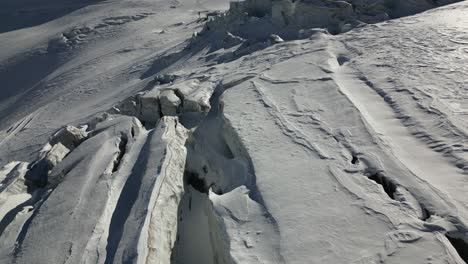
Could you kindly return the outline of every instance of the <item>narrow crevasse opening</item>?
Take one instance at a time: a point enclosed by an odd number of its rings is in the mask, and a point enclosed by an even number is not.
[[[125,155],[128,142],[127,136],[125,135],[121,135],[118,147],[119,151],[114,161],[112,172],[113,173],[117,171],[124,156]],[[131,130],[132,136],[133,136],[134,131],[133,126]]]
[[[395,183],[393,179],[390,178],[381,172],[374,172],[367,175],[368,179],[373,181],[381,186],[388,197],[395,201],[399,202],[402,208],[406,208],[410,212],[415,213],[415,216],[424,221],[428,220],[434,214],[430,211],[419,201],[404,187]]]
[[[215,214],[213,205],[207,193],[208,187],[204,184],[203,180],[199,179],[195,173],[185,173],[185,193],[179,205],[178,219],[177,238],[172,252],[171,263],[176,264],[193,263],[218,264],[233,263],[229,254],[229,242],[223,234],[224,229]]]
[[[422,220],[423,221],[429,220],[428,219],[434,214],[430,212],[424,205],[420,203],[419,205],[422,211],[421,221]]]
[[[370,175],[367,177],[371,180],[382,186],[385,192],[391,199],[395,199],[394,195],[397,189],[397,188],[396,184],[389,179],[384,175],[381,173],[377,172]]]
[[[186,180],[188,185],[198,191],[198,192],[207,194],[209,190],[209,185],[208,187],[204,179],[200,178],[199,174],[197,172],[193,172],[187,171],[184,173],[184,177]]]
[[[184,188],[185,192],[179,205],[178,213],[177,238],[172,251],[171,262],[175,264],[194,263],[215,264],[232,263],[232,259],[229,253],[229,242],[224,233],[224,228],[221,221],[217,218],[213,204],[209,197],[210,190],[221,193],[223,188],[220,183],[220,171],[225,162],[233,157],[231,151],[220,137],[221,128],[218,115],[219,97],[222,93],[220,84],[211,98],[210,103],[212,107],[208,114],[196,127],[186,145],[187,149],[187,157],[184,175]]]
[[[113,213],[109,225],[109,233],[107,240],[105,262],[103,263],[113,263],[118,247],[123,235],[125,224],[131,213],[132,208],[137,201],[140,190],[142,186],[142,179],[144,175],[137,170],[138,166],[144,166],[147,162],[148,157],[141,154],[136,161],[136,165],[128,177],[120,193]],[[142,152],[147,153],[149,148],[149,144],[145,144],[143,147]],[[153,129],[150,133],[154,133]]]
[[[459,238],[446,234],[446,237],[448,240],[452,245],[454,247],[458,254],[465,263],[468,263],[468,243],[464,240],[461,238]]]
[[[222,114],[222,105],[220,98],[224,91],[223,85],[218,85],[210,101],[211,109],[205,118],[195,127],[186,144],[187,156],[184,176],[185,188],[185,193],[179,205],[177,239],[172,251],[172,263],[178,264],[187,263],[233,263],[241,255],[248,254],[251,262],[260,259],[271,259],[271,263],[285,263],[280,254],[279,233],[275,219],[270,215],[256,186],[256,178],[251,160],[236,133]],[[256,233],[251,233],[252,228],[262,229]],[[232,207],[233,203],[241,205],[235,208]],[[266,257],[264,252],[273,252]],[[252,242],[258,243],[253,247]],[[268,239],[262,240],[263,236]]]

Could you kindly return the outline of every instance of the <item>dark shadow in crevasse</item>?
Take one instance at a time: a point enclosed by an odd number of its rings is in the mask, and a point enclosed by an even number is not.
[[[461,258],[467,263],[468,263],[468,243],[463,240],[464,239],[454,237],[449,235],[446,235],[447,238],[453,246]]]

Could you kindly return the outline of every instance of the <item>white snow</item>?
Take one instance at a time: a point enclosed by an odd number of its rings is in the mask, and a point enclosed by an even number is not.
[[[192,0],[182,1],[136,0],[103,1],[45,0],[40,4],[27,0],[6,0],[0,3],[0,263],[179,263],[405,263],[462,264],[468,260],[468,98],[466,77],[468,70],[468,2],[408,0],[288,1],[254,0],[236,1]]]

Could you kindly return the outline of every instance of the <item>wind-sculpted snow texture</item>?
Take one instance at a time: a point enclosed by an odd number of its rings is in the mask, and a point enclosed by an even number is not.
[[[468,1],[324,1],[250,0],[230,3],[215,1],[139,1],[126,0],[57,6],[54,0],[44,7],[45,17],[30,15],[18,25],[6,18],[0,34],[0,240],[0,263],[104,263],[207,263],[352,263],[464,264],[468,262],[468,94],[466,77],[468,70]]]

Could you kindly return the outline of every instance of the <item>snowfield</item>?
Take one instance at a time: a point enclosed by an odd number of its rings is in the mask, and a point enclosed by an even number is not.
[[[204,263],[361,263],[462,264],[468,262],[468,18],[468,1],[378,0],[319,1],[249,0],[232,2],[208,0],[166,1],[153,0],[67,1],[46,0],[42,5],[30,0],[5,0],[0,7],[0,263],[104,263]]]

